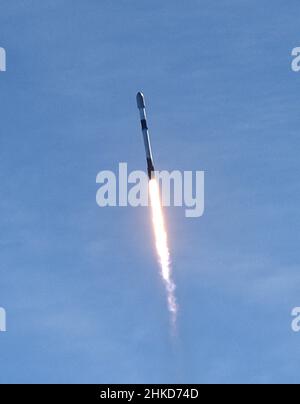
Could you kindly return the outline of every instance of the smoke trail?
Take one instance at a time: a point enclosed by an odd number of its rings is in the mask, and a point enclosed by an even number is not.
[[[176,322],[177,312],[177,305],[175,295],[175,285],[172,279],[171,273],[170,256],[168,245],[168,241],[164,221],[159,189],[156,179],[151,179],[149,182],[149,189],[150,199],[152,211],[152,218],[155,236],[156,244],[156,248],[158,255],[161,268],[161,275],[165,284],[167,293],[168,303],[168,307],[170,312],[172,316],[173,326]]]

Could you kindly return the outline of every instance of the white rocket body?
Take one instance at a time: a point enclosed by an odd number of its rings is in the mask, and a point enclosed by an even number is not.
[[[146,113],[145,106],[145,102],[143,93],[139,92],[137,95],[137,105],[140,113],[140,117],[143,136],[146,155],[147,162],[147,166],[148,176],[151,180],[154,176],[154,168],[153,159],[150,141],[150,136],[148,128]]]

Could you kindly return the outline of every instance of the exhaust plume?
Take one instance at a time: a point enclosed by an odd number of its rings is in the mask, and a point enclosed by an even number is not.
[[[175,296],[175,285],[172,279],[171,267],[170,258],[170,254],[168,246],[168,240],[164,220],[161,202],[159,187],[158,182],[154,179],[149,180],[149,192],[152,211],[152,219],[154,231],[156,247],[157,252],[161,269],[161,275],[165,285],[167,294],[168,303],[168,307],[172,317],[173,326],[176,324],[177,310],[177,304]]]

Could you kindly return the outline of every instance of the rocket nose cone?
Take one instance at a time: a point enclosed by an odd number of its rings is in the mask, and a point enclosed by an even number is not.
[[[139,109],[144,108],[145,108],[145,103],[144,96],[142,92],[138,92],[136,97],[137,101],[137,105]]]

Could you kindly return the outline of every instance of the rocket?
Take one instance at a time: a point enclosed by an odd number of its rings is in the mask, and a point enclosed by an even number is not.
[[[143,136],[146,155],[147,165],[147,169],[149,180],[150,180],[154,177],[154,173],[155,169],[154,168],[153,159],[150,141],[150,136],[148,128],[146,113],[145,106],[145,101],[143,93],[139,92],[138,93],[136,98],[137,100],[137,106],[139,110],[140,114],[141,125]]]

